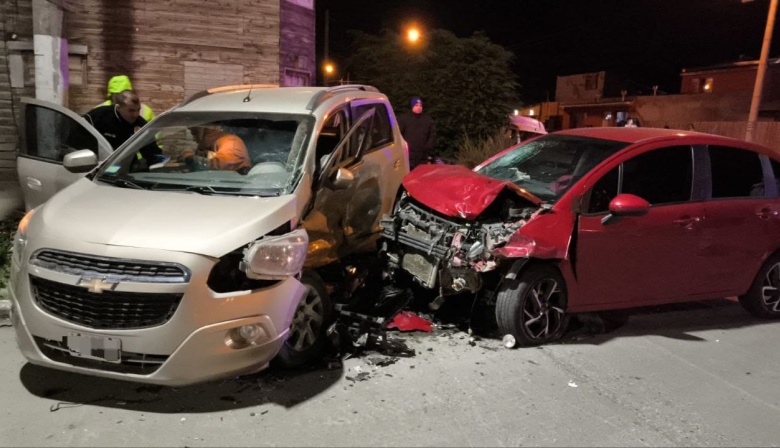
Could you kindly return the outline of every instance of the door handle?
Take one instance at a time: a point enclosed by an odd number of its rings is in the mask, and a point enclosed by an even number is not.
[[[673,224],[677,225],[686,229],[692,229],[692,226],[700,221],[700,217],[683,216],[673,221]]]
[[[26,178],[27,185],[30,189],[34,190],[39,191],[42,189],[42,185],[41,181],[35,178],[29,177]]]

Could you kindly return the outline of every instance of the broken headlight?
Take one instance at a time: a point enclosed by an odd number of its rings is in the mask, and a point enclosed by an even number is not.
[[[13,238],[12,255],[14,261],[21,264],[23,252],[27,244],[27,229],[30,221],[36,209],[32,209],[26,213],[19,223],[18,226],[17,231]]]
[[[268,236],[253,242],[244,251],[244,255],[241,266],[249,279],[282,279],[296,274],[301,271],[307,254],[308,244],[308,233],[303,229],[299,229],[280,236]]]

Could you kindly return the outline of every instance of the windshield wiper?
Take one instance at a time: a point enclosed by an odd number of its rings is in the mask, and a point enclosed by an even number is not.
[[[130,188],[137,189],[146,190],[150,189],[151,185],[149,186],[142,186],[130,180],[124,178],[120,178],[112,179],[105,177],[99,177],[98,180],[106,182],[112,184],[121,188]]]
[[[210,186],[188,186],[183,189],[186,191],[194,192],[205,195],[224,194],[231,194],[228,192],[222,192],[215,190]]]

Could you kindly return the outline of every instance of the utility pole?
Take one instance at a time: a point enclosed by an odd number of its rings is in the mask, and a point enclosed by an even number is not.
[[[33,29],[33,39],[35,63],[35,78],[36,98],[62,105],[67,106],[68,100],[67,96],[69,84],[68,75],[68,41],[62,37],[63,33],[64,10],[73,11],[67,0],[32,0]]]
[[[745,141],[753,141],[755,127],[762,95],[763,85],[766,70],[768,55],[770,49],[775,17],[776,15],[778,0],[771,0],[765,31],[755,84],[748,120]]]

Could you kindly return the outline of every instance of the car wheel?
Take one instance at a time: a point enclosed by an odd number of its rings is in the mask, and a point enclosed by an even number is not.
[[[546,265],[535,265],[521,272],[516,278],[502,282],[497,296],[496,309],[496,317],[500,333],[514,335],[518,345],[529,346],[544,344],[558,339],[563,335],[570,317],[566,314],[567,298],[566,285],[560,273],[553,267]]]
[[[776,255],[769,258],[759,271],[750,288],[746,294],[739,297],[740,304],[748,311],[754,315],[763,318],[780,318],[780,255]]]
[[[307,271],[302,274],[301,282],[305,285],[307,292],[297,306],[290,328],[290,332],[277,357],[276,361],[283,367],[299,367],[320,356],[325,348],[327,326],[330,322],[332,313],[332,305],[321,278],[315,273]]]

